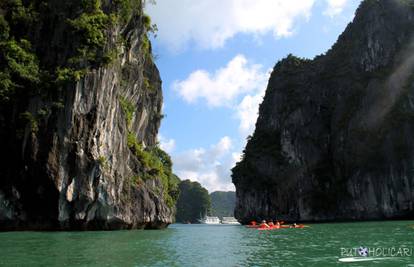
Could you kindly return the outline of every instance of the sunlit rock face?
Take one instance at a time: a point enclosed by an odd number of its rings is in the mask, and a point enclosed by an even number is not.
[[[264,100],[261,104],[254,134],[248,141],[243,159],[233,170],[233,180],[237,190],[236,217],[244,222],[256,219],[280,219],[294,221],[321,221],[414,218],[414,101],[414,1],[380,0],[366,0],[360,6],[353,21],[339,38],[337,42],[327,53],[312,60],[305,60],[290,56],[276,64],[270,79]]]
[[[41,229],[107,229],[162,228],[173,222],[175,210],[164,198],[165,186],[160,179],[139,179],[149,171],[128,145],[128,137],[132,136],[144,147],[155,145],[161,118],[162,94],[160,76],[150,54],[151,48],[146,36],[145,21],[140,1],[134,1],[140,5],[136,11],[124,19],[120,19],[104,32],[108,40],[104,47],[117,47],[111,62],[100,66],[90,66],[86,74],[76,81],[70,82],[59,88],[53,88],[55,95],[47,98],[34,94],[24,96],[9,102],[0,108],[0,141],[1,145],[0,182],[0,230]],[[38,51],[39,61],[46,65],[57,64],[74,45],[77,40],[67,40],[68,27],[64,19],[57,19],[64,8],[63,2],[50,0],[47,5],[52,13],[40,14],[39,31],[32,44]],[[35,115],[40,109],[48,111],[37,121],[36,130],[30,124],[18,124],[20,114],[25,111]],[[110,13],[111,1],[99,1],[105,13]],[[127,115],[121,101],[128,101],[135,109]],[[0,9],[0,15],[6,12]]]

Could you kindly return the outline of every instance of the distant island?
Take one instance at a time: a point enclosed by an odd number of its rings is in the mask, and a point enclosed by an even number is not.
[[[215,216],[220,218],[225,217],[233,217],[235,204],[235,192],[227,192],[217,191],[209,194],[206,188],[202,187],[200,183],[187,180],[179,182],[180,195],[177,201],[176,208],[177,206],[176,221],[178,223],[198,223],[200,218],[207,216]]]
[[[178,186],[180,191],[180,194],[176,205],[177,209],[176,218],[176,222],[181,223],[198,223],[198,219],[208,215],[211,209],[211,200],[207,190],[203,187],[197,182],[193,182],[189,180],[185,180],[180,182]]]
[[[216,216],[220,218],[225,217],[233,217],[234,215],[234,211],[236,199],[236,193],[231,191],[227,192],[220,191],[216,191],[210,194],[211,202],[211,214],[212,216]]]

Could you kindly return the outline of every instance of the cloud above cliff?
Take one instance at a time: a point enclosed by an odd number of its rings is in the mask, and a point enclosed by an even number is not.
[[[178,154],[172,154],[174,172],[183,180],[188,179],[199,182],[211,192],[219,190],[234,190],[234,185],[231,183],[230,172],[235,163],[235,157],[231,151],[233,146],[232,141],[228,136],[225,136],[216,143],[208,148],[200,148],[188,150]]]
[[[263,35],[271,32],[277,38],[291,36],[298,20],[305,20],[310,16],[315,0],[257,0],[253,1],[249,0],[200,0],[196,1],[190,0],[163,0],[158,2],[155,6],[149,5],[146,9],[158,26],[159,32],[159,40],[173,50],[179,50],[189,43],[194,43],[199,47],[205,49],[215,49],[223,46],[225,42],[239,33],[258,35]]]
[[[162,149],[168,153],[172,153],[174,150],[176,145],[176,141],[173,139],[169,139],[165,137],[161,134],[159,134],[158,137],[158,141],[161,149]]]
[[[211,73],[205,70],[197,70],[193,72],[183,81],[174,81],[173,88],[187,103],[197,103],[198,100],[205,100],[210,107],[229,106],[233,105],[235,100],[242,94],[256,91],[262,89],[264,84],[267,82],[268,76],[261,65],[254,64],[250,64],[244,55],[237,55],[225,66]]]
[[[247,34],[257,37],[271,33],[276,39],[292,36],[301,21],[306,21],[311,17],[315,4],[319,2],[325,10],[324,14],[331,17],[341,14],[349,0],[243,0],[200,0],[196,1],[190,0],[163,0],[154,5],[148,5],[146,9],[158,27],[158,38],[166,47],[175,52],[183,50],[189,45],[195,45],[202,49],[216,49],[224,46],[227,41],[239,34]]]
[[[258,110],[259,106],[263,99],[265,92],[265,87],[266,86],[262,85],[262,90],[257,91],[254,95],[246,95],[237,107],[235,108],[236,112],[236,116],[239,120],[239,130],[242,137],[246,137],[254,131],[255,124],[258,116]]]
[[[337,15],[341,14],[344,9],[346,5],[349,0],[326,0],[327,6],[326,10],[324,11],[324,15],[331,16],[329,17],[334,17]]]
[[[206,103],[210,108],[219,107],[226,107],[234,110],[234,117],[240,121],[239,128],[243,138],[252,132],[257,118],[258,110],[259,105],[262,101],[270,73],[270,70],[265,70],[262,65],[254,64],[250,63],[244,55],[237,55],[223,67],[211,72],[204,70],[197,70],[189,74],[187,78],[181,81],[175,81],[173,85],[174,91],[186,102],[191,104]]]

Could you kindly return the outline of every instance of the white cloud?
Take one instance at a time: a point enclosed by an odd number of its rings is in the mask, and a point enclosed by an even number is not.
[[[217,70],[212,74],[204,70],[198,70],[193,72],[184,81],[176,81],[173,86],[174,90],[188,103],[196,103],[200,100],[205,100],[208,106],[212,107],[225,106],[234,110],[236,119],[237,117],[240,121],[239,129],[242,136],[244,137],[252,133],[258,114],[258,107],[263,98],[270,73],[270,70],[264,71],[262,65],[250,64],[244,55],[237,55],[224,67]]]
[[[176,51],[184,48],[188,43],[193,42],[199,47],[206,49],[211,49],[222,47],[226,41],[239,33],[243,33],[257,35],[261,35],[272,32],[276,38],[290,36],[293,32],[296,22],[301,19],[305,19],[309,18],[315,0],[238,0],[200,0],[196,1],[192,0],[158,0],[156,5],[147,7],[147,11],[158,26],[158,36],[160,41],[173,50]]]
[[[168,139],[163,136],[164,135],[159,134],[158,139],[158,140],[160,144],[160,148],[168,153],[170,153],[174,151],[176,144],[175,140],[173,139]]]
[[[235,162],[233,153],[231,153],[232,145],[232,140],[227,136],[222,138],[218,143],[213,145],[206,149],[204,148],[192,149],[176,155],[174,153],[172,156],[174,164],[174,171],[182,180],[187,179],[199,182],[211,192],[219,190],[235,190],[234,186],[231,182],[230,173],[231,168],[234,166]]]
[[[233,152],[232,154],[233,164],[234,166],[237,162],[241,161],[242,157],[242,153],[241,152],[239,153]]]
[[[268,75],[262,71],[262,65],[250,64],[244,55],[237,55],[224,67],[219,69],[213,73],[210,73],[204,70],[197,70],[192,73],[184,81],[175,81],[173,85],[174,90],[188,103],[195,103],[201,99],[205,99],[210,107],[225,106],[232,106],[237,97],[243,94],[261,90],[262,85],[267,81]]]
[[[324,15],[331,16],[329,17],[334,17],[342,13],[342,12],[346,5],[348,0],[326,0],[327,5],[328,5],[325,11],[324,10]]]
[[[212,161],[216,159],[218,159],[225,155],[231,148],[232,147],[232,143],[231,139],[227,136],[225,136],[216,144],[212,146],[210,150],[206,153],[210,159]]]
[[[256,95],[246,95],[237,107],[236,109],[237,113],[236,115],[240,121],[239,130],[242,136],[246,137],[254,131],[255,124],[258,116],[258,110],[259,106],[263,99],[265,92],[265,87],[263,84],[263,90],[259,91]]]

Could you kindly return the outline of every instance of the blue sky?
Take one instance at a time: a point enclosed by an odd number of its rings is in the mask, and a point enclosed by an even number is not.
[[[230,175],[230,170],[238,160],[245,145],[245,138],[253,132],[259,105],[263,97],[270,71],[276,63],[290,53],[302,57],[310,58],[323,53],[331,47],[352,19],[360,0],[180,0],[158,0],[156,5],[149,5],[145,8],[159,29],[157,38],[152,40],[153,50],[163,83],[165,119],[163,119],[159,137],[161,146],[172,156],[175,172],[180,178],[198,181],[210,191],[223,190],[234,190]]]

